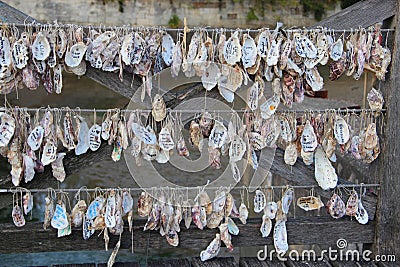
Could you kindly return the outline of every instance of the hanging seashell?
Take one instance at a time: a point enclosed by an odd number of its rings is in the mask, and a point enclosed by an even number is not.
[[[85,201],[83,200],[79,200],[75,205],[71,213],[71,225],[75,227],[81,227],[85,216],[86,208],[87,210],[87,205]]]
[[[272,229],[272,223],[271,219],[264,214],[262,218],[262,225],[261,223],[260,231],[262,235],[262,237],[268,237]]]
[[[334,129],[334,135],[339,144],[342,145],[346,144],[349,140],[350,138],[350,134],[349,127],[345,120],[341,117],[340,116],[336,116],[335,120]]]
[[[71,119],[71,116],[69,112],[68,111],[65,115],[64,122],[63,121],[64,129],[64,139],[67,145],[67,149],[70,150],[75,148],[76,147],[75,142],[75,135]]]
[[[379,138],[377,134],[376,128],[376,124],[374,123],[370,123],[367,127],[365,133],[364,145],[365,149],[370,150],[374,149],[375,147],[379,146]]]
[[[208,145],[213,148],[221,148],[225,141],[228,133],[226,128],[223,124],[223,123],[216,120],[215,119],[213,128],[211,131],[209,138],[209,143]]]
[[[56,160],[51,163],[52,169],[52,173],[54,178],[58,180],[59,182],[63,182],[65,179],[66,175],[65,170],[63,164],[63,159],[66,154],[67,153],[58,153],[57,156]]]
[[[334,43],[333,44],[330,49],[330,58],[335,61],[339,60],[342,56],[343,52],[343,42],[341,38],[340,38]]]
[[[257,80],[248,90],[247,97],[247,102],[246,100],[247,105],[250,109],[250,110],[254,111],[258,108],[259,96],[259,85]]]
[[[83,42],[79,42],[75,44],[66,52],[65,57],[65,64],[69,67],[77,67],[82,61],[84,55],[85,55],[87,48],[87,47]]]
[[[358,198],[357,211],[355,215],[356,220],[361,224],[367,224],[369,219],[367,211],[365,209],[362,204],[361,198]]]
[[[157,141],[156,135],[155,135],[153,130],[149,127],[146,128],[136,123],[132,123],[132,127],[131,125],[132,130],[136,137],[137,137],[146,144],[149,145],[154,145],[158,142]]]
[[[4,147],[7,146],[14,134],[15,130],[15,120],[11,116],[6,113],[2,112],[0,112],[0,147]]]
[[[78,130],[79,128],[78,138],[78,142],[75,149],[75,155],[80,155],[86,153],[89,148],[89,128],[84,118],[80,116],[77,116],[77,120],[79,123]]]
[[[94,220],[100,213],[103,208],[105,201],[104,197],[100,196],[98,196],[91,202],[87,210],[86,215],[85,217],[90,220]]]
[[[159,122],[163,120],[166,116],[166,106],[164,101],[161,95],[157,94],[156,94],[153,100],[152,107],[152,115],[155,120],[155,121]]]
[[[293,188],[287,188],[284,193],[282,197],[282,202],[281,200],[282,205],[282,209],[283,213],[288,214],[290,205],[293,199],[293,196],[294,192]]]
[[[334,168],[327,157],[325,153],[321,147],[318,147],[315,152],[315,177],[318,184],[323,190],[326,190],[335,188],[337,184],[338,178]]]
[[[97,151],[99,148],[101,144],[101,136],[102,128],[100,125],[96,124],[95,124],[89,129],[88,136],[88,141],[89,147],[91,151]]]
[[[105,223],[106,227],[110,227],[111,228],[116,226],[116,211],[117,207],[116,198],[116,194],[115,190],[111,190],[107,198],[107,200],[105,206]]]
[[[371,109],[379,111],[382,110],[384,102],[384,99],[381,92],[380,91],[375,89],[376,88],[371,88],[371,91],[368,93],[367,98],[369,105]]]
[[[297,146],[295,142],[292,142],[286,147],[284,155],[284,159],[285,163],[292,166],[296,163],[297,159]]]
[[[243,66],[246,69],[251,67],[256,64],[257,54],[257,48],[254,40],[250,35],[246,34],[244,34],[243,38],[242,53],[241,58]]]
[[[221,72],[217,64],[212,62],[210,64],[205,70],[201,77],[201,80],[204,88],[208,91],[209,91],[214,88],[217,84],[221,76]]]
[[[173,56],[172,55],[171,73],[172,77],[176,78],[179,74],[180,69],[182,64],[182,52],[181,45],[180,41],[177,41],[172,52]]]
[[[43,32],[39,32],[36,36],[36,37],[31,47],[32,54],[34,59],[42,61],[47,59],[51,51],[49,42]]]
[[[258,53],[262,58],[266,58],[268,54],[268,51],[270,43],[270,34],[269,30],[264,30],[258,35],[256,39],[257,41],[257,49]]]
[[[52,141],[51,140],[47,140],[43,149],[43,151],[41,159],[41,163],[45,166],[51,163],[57,159],[57,148],[56,144]]]
[[[230,38],[225,42],[223,52],[224,58],[227,64],[232,65],[233,65],[237,62],[239,62],[242,56],[242,51],[239,40],[238,36],[239,32],[237,31],[232,34]]]
[[[267,203],[264,209],[264,215],[270,219],[275,219],[276,214],[278,209],[278,206],[276,202],[272,201],[271,201]]]
[[[271,98],[267,99],[264,103],[260,105],[261,115],[263,119],[269,119],[275,112],[279,104],[280,103],[279,98],[275,93]]]
[[[286,222],[281,220],[278,220],[275,225],[274,230],[273,238],[274,240],[274,246],[278,254],[282,255],[286,253],[288,249],[287,237]]]
[[[317,138],[314,131],[313,127],[311,125],[309,120],[307,120],[302,133],[301,138],[302,151],[307,152],[312,152],[316,149],[318,145]]]
[[[27,139],[27,143],[32,150],[33,151],[35,151],[39,149],[42,143],[44,135],[44,129],[42,126],[38,125],[32,130]]]
[[[256,190],[254,200],[254,212],[259,213],[265,208],[266,204],[266,198],[264,193],[260,190]]]
[[[152,199],[150,195],[146,192],[142,192],[138,200],[138,213],[140,217],[145,217],[149,215],[152,208]]]
[[[21,38],[13,44],[12,53],[12,58],[14,66],[19,69],[24,69],[27,64],[29,58],[28,55],[28,49],[24,40]]]
[[[312,196],[308,196],[304,197],[301,197],[297,199],[297,206],[306,211],[314,210],[318,209],[318,210],[322,207],[324,207],[324,205],[320,198],[319,198]]]
[[[273,40],[272,39],[270,48],[268,51],[267,59],[266,61],[268,66],[273,66],[277,65],[279,57],[280,57],[280,48],[282,41],[283,41],[281,37],[278,37],[277,40]]]
[[[29,154],[22,154],[23,158],[23,163],[24,173],[25,183],[27,183],[33,180],[35,173],[35,169],[34,171],[35,165],[34,159],[30,156],[30,154],[34,155],[32,152],[28,152]]]
[[[163,127],[160,132],[159,135],[158,139],[158,143],[161,149],[166,150],[164,151],[169,151],[173,149],[175,145],[169,129],[167,127]]]
[[[346,204],[346,215],[351,216],[355,216],[358,210],[358,195],[356,191],[354,190],[353,189]]]
[[[236,225],[232,219],[233,218],[227,217],[227,222],[228,232],[233,235],[238,235],[239,233],[239,229]]]
[[[346,213],[346,207],[344,203],[340,197],[336,194],[334,193],[333,195],[326,205],[327,208],[329,213],[333,218],[337,219],[343,217]]]
[[[51,199],[48,195],[45,199],[45,210],[44,219],[43,228],[46,230],[50,225],[50,223],[54,213],[54,204],[52,198]]]
[[[235,162],[240,161],[243,157],[246,150],[246,144],[240,136],[237,135],[236,134],[230,144],[229,151],[230,162]]]
[[[221,239],[230,252],[232,252],[233,251],[233,247],[231,241],[231,235],[229,234],[228,227],[227,223],[224,223],[219,226],[219,227],[221,238]]]
[[[305,71],[306,77],[306,81],[313,91],[318,91],[322,89],[324,85],[323,78],[319,73],[317,68],[315,67],[312,69],[306,69]]]
[[[32,194],[28,191],[23,197],[23,206],[24,214],[26,215],[32,210],[33,206],[33,198]]]
[[[65,208],[65,204],[61,202],[59,202],[56,206],[53,217],[52,217],[51,221],[51,225],[52,227],[60,230],[65,228],[69,225],[67,216],[68,216]]]
[[[201,261],[205,261],[213,258],[217,256],[220,250],[221,242],[220,234],[217,233],[216,236],[207,247],[205,250],[201,251],[200,256]]]
[[[249,215],[248,210],[245,204],[242,202],[239,208],[239,218],[242,223],[245,224],[247,223],[248,213]]]
[[[21,227],[25,225],[25,219],[23,215],[23,213],[21,207],[17,204],[13,206],[12,212],[12,216],[14,225],[18,227]]]
[[[172,62],[173,58],[173,52],[175,44],[172,38],[168,33],[164,33],[162,39],[162,55],[164,63],[168,66],[170,66]]]

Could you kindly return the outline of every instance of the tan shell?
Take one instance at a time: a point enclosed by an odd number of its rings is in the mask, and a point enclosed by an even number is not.
[[[374,123],[370,123],[367,127],[365,134],[364,145],[365,149],[371,150],[375,148],[375,147],[379,145],[378,140],[379,138],[377,134],[376,128],[376,124]]]
[[[347,202],[346,207],[346,215],[351,216],[355,216],[358,210],[358,195],[356,191],[354,190],[352,190],[352,191]]]
[[[201,75],[201,80],[204,88],[208,91],[209,91],[215,87],[216,86],[221,75],[220,69],[219,68],[217,64],[212,62],[205,70],[202,76]]]
[[[154,97],[152,105],[152,115],[155,120],[155,121],[159,122],[163,120],[166,116],[166,105],[164,101],[162,96],[158,94],[157,93]]]
[[[65,170],[63,164],[63,159],[66,154],[67,153],[58,153],[57,155],[57,159],[51,163],[52,169],[52,173],[54,178],[58,180],[59,182],[63,182],[66,176]]]
[[[377,90],[374,88],[373,87],[369,93],[368,92],[367,98],[370,108],[374,110],[380,110],[383,108],[384,100],[382,94],[379,90]]]
[[[217,228],[220,224],[223,218],[223,212],[213,212],[209,215],[207,219],[207,227],[211,229]]]
[[[314,161],[314,152],[304,152],[302,148],[301,150],[301,156],[305,165],[311,165]]]
[[[206,209],[206,214],[211,214],[213,210],[212,209],[212,204],[210,199],[206,191],[202,191],[198,196],[200,206],[205,207]]]
[[[285,150],[284,159],[285,163],[292,166],[294,165],[297,159],[297,146],[295,142],[291,142],[286,148]]]
[[[314,210],[319,209],[322,207],[324,207],[324,205],[320,198],[318,198],[314,196],[307,196],[305,197],[301,197],[297,199],[297,206],[306,211]]]
[[[202,136],[199,124],[194,121],[192,121],[190,125],[190,130],[189,128],[190,136],[190,140],[191,144],[195,146],[200,150],[202,149],[203,143],[203,136]]]

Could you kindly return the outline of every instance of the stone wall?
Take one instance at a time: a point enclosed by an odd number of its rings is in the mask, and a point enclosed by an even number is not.
[[[50,22],[56,20],[63,23],[90,24],[95,25],[103,24],[104,25],[141,25],[145,26],[162,25],[168,25],[169,20],[174,13],[182,20],[185,16],[187,18],[189,27],[193,26],[197,26],[254,28],[266,26],[274,26],[277,21],[281,21],[287,26],[305,26],[313,24],[315,21],[312,14],[308,16],[304,16],[302,12],[302,7],[299,3],[299,0],[283,1],[287,4],[271,6],[273,5],[264,4],[264,10],[262,13],[260,3],[263,1],[249,0],[198,0],[194,1],[172,0],[163,1],[147,0],[123,0],[123,12],[119,12],[119,5],[117,0],[111,1],[97,0],[4,0],[4,2],[24,12],[41,21]],[[247,18],[248,13],[252,8],[259,19],[249,20]],[[338,11],[339,7],[326,13],[329,15]]]

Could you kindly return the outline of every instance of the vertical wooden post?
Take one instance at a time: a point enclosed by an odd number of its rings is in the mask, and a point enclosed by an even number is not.
[[[380,196],[378,200],[378,207],[374,249],[375,254],[395,254],[398,260],[400,257],[400,208],[399,202],[400,196],[400,116],[399,118],[400,111],[400,38],[400,3],[397,1],[396,12],[393,22],[395,30],[392,52],[392,59],[388,81],[384,83],[382,90],[386,103],[387,112],[386,115],[386,123],[383,138],[379,170],[377,170],[381,186]]]

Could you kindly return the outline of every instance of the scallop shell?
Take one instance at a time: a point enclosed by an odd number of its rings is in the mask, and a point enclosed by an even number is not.
[[[243,40],[241,60],[244,68],[249,68],[256,64],[257,54],[257,48],[254,40],[250,35],[246,34],[244,34]]]
[[[56,160],[51,163],[52,169],[52,173],[54,178],[60,182],[63,182],[65,179],[66,175],[65,170],[63,164],[63,159],[66,154],[67,153],[58,153],[57,156]]]
[[[14,66],[19,69],[24,69],[27,64],[29,58],[28,55],[28,49],[26,45],[24,40],[21,38],[13,44],[12,53],[12,57]]]
[[[279,98],[275,93],[271,98],[267,99],[265,102],[260,105],[261,115],[263,119],[269,119],[275,112],[279,104],[280,103]]]
[[[314,210],[319,209],[324,206],[324,205],[320,198],[319,198],[312,196],[308,196],[304,197],[301,197],[297,199],[297,206],[306,211]]]
[[[320,187],[324,190],[332,189],[336,187],[338,179],[337,175],[334,168],[327,157],[325,153],[321,147],[318,147],[315,152],[315,176],[316,180]]]
[[[264,209],[264,215],[270,219],[275,219],[278,209],[278,204],[276,202],[272,201],[271,201],[267,203]]]
[[[331,198],[326,205],[327,208],[329,213],[333,218],[337,219],[343,217],[346,213],[346,207],[344,203],[340,197],[336,194],[334,193]]]
[[[159,122],[163,120],[166,116],[166,105],[162,96],[158,94],[157,93],[154,97],[152,105],[152,115],[156,122]]]
[[[318,144],[316,135],[312,126],[311,125],[309,120],[307,120],[301,136],[301,139],[302,151],[307,152],[312,152],[317,148]]]
[[[42,143],[44,135],[44,128],[40,125],[38,125],[32,130],[27,139],[27,143],[32,150],[33,151],[35,151],[39,149]]]
[[[260,190],[256,190],[254,200],[254,212],[259,213],[265,208],[266,204],[266,198],[264,193]]]
[[[45,166],[51,163],[57,159],[57,148],[56,144],[52,141],[51,140],[47,140],[43,149],[43,151],[41,159],[41,163]],[[64,226],[63,228],[65,228]]]
[[[2,112],[0,112],[0,147],[4,147],[7,146],[14,134],[15,130],[15,122],[14,118],[6,113]]]
[[[95,124],[89,129],[88,136],[88,141],[89,147],[91,151],[97,151],[99,148],[101,144],[101,132],[102,128],[100,125],[96,124]]]
[[[245,224],[247,223],[248,214],[249,214],[248,210],[245,204],[242,202],[239,208],[239,218],[242,223]]]
[[[216,236],[207,247],[205,250],[201,251],[200,256],[201,261],[205,261],[213,258],[217,256],[220,250],[221,242],[220,234],[217,233]]]
[[[265,58],[267,57],[270,44],[269,38],[270,40],[270,34],[269,30],[263,30],[257,37],[257,50],[260,57]]]
[[[293,198],[294,191],[293,188],[289,188],[287,189],[286,189],[282,197],[281,204],[282,202],[282,209],[283,213],[288,214],[291,202],[292,202]]]
[[[355,216],[358,211],[358,195],[356,191],[354,190],[353,189],[350,195],[346,204],[346,215],[351,216]]]
[[[36,36],[36,37],[31,47],[32,54],[34,59],[41,61],[46,60],[50,54],[51,49],[50,46],[49,42],[43,32],[39,32]]]
[[[202,76],[201,75],[201,80],[204,88],[208,91],[209,91],[215,87],[216,86],[221,75],[220,69],[219,68],[217,64],[212,62],[205,70]]]
[[[236,134],[230,144],[229,151],[230,162],[235,162],[240,161],[243,157],[246,150],[246,144],[244,141],[240,136],[237,135]]]
[[[335,120],[334,129],[334,135],[338,143],[338,144],[342,145],[346,144],[349,140],[350,138],[350,134],[349,127],[345,120],[341,117],[340,116],[336,116]]]
[[[162,39],[162,57],[164,61],[164,63],[168,66],[170,66],[172,62],[173,58],[173,52],[175,44],[172,37],[168,33],[164,33]]]
[[[272,228],[272,222],[270,218],[264,214],[262,217],[262,223],[260,229],[260,231],[262,235],[262,237],[268,237],[271,232]]]
[[[12,210],[12,216],[14,225],[18,227],[21,227],[25,225],[25,218],[24,218],[22,210],[20,206],[19,205],[15,205]]]
[[[282,220],[278,220],[275,225],[274,230],[273,237],[274,241],[274,245],[275,249],[278,254],[282,255],[286,253],[288,249],[287,234],[286,226],[286,222]]]
[[[371,150],[378,146],[379,145],[378,140],[379,138],[377,134],[376,128],[376,124],[374,123],[370,123],[367,127],[365,134],[364,145],[365,149],[370,150]]]
[[[355,215],[356,220],[361,224],[367,224],[369,219],[368,216],[368,214],[364,207],[363,207],[361,199],[359,198],[358,200],[357,211]]]
[[[334,43],[333,44],[330,49],[330,58],[335,61],[339,60],[342,56],[343,52],[343,42],[341,38],[340,38]]]
[[[209,143],[208,145],[213,148],[221,148],[224,143],[225,143],[226,139],[228,133],[226,127],[220,122],[216,120],[215,119],[213,128],[211,131],[209,138]]]
[[[314,69],[306,69],[305,73],[306,77],[306,81],[313,91],[318,91],[322,89],[324,85],[323,78],[319,73],[316,67],[312,68]]]
[[[70,67],[77,67],[81,62],[84,56],[87,49],[87,47],[83,42],[79,42],[75,44],[66,52],[65,59],[65,64]]]
[[[223,52],[224,58],[227,64],[232,65],[233,65],[237,62],[239,62],[242,56],[242,51],[238,37],[239,32],[237,31],[231,35],[229,39],[225,42]]]
[[[295,142],[292,142],[286,147],[284,155],[284,159],[285,163],[292,166],[296,163],[297,159],[297,146]]]

